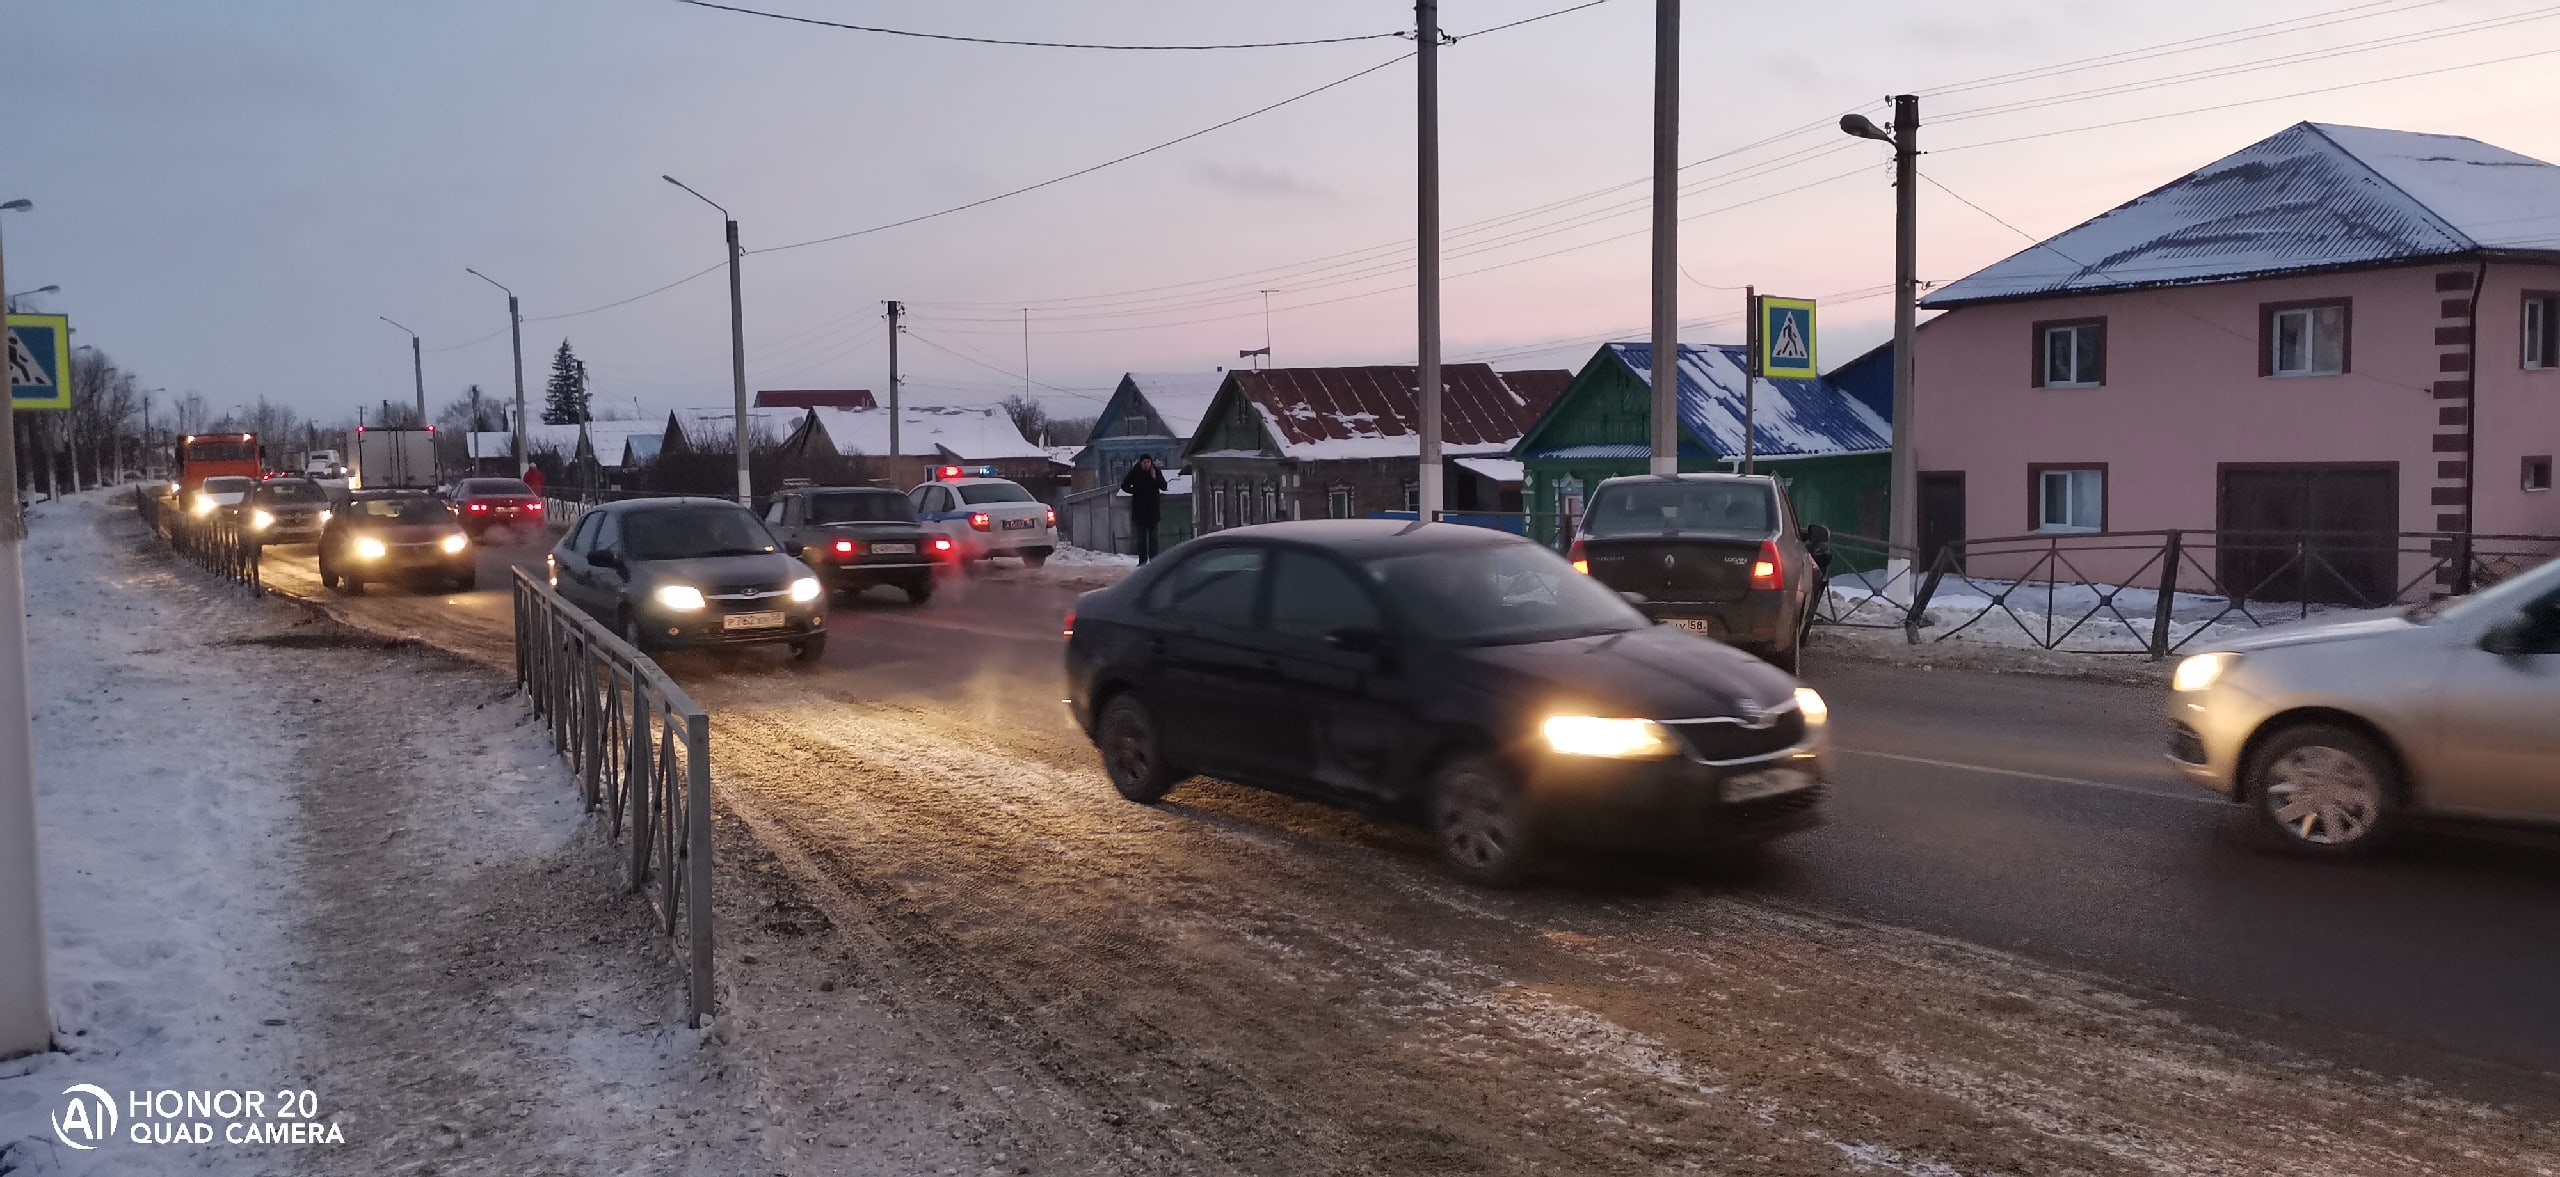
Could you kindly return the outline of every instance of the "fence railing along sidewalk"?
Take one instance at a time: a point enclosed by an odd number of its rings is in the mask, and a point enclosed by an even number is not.
[[[136,489],[137,511],[146,523],[169,540],[174,550],[222,578],[262,591],[262,546],[255,533],[229,514],[199,516],[188,513],[174,501],[163,501],[151,486]]]
[[[713,1008],[712,826],[710,804],[710,747],[707,714],[651,660],[563,599],[534,573],[519,567],[512,576],[516,680],[577,778],[583,804],[600,815],[609,839],[626,848],[625,885],[647,897],[660,930],[688,963],[690,1023],[698,1028]]]

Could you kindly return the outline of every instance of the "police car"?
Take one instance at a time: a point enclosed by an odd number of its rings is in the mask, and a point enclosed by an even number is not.
[[[965,563],[1001,557],[1018,557],[1029,567],[1040,567],[1057,548],[1056,511],[1041,503],[1017,483],[993,476],[993,467],[966,468],[946,465],[935,468],[933,480],[909,492],[925,533],[950,540],[954,557]]]

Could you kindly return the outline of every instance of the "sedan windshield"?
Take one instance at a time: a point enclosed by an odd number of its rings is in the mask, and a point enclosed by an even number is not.
[[[319,503],[327,501],[327,493],[315,483],[302,480],[279,480],[261,485],[252,497],[257,501],[268,503]]]
[[[2551,560],[2539,567],[2507,579],[2469,596],[2448,598],[2415,607],[2406,613],[2410,620],[2425,623],[2441,620],[2458,621],[2475,616],[2491,616],[2503,611],[2522,611],[2534,602],[2560,596],[2560,560]]]
[[[914,522],[916,517],[913,503],[903,494],[885,491],[824,494],[808,496],[808,522],[821,525],[862,522]]]
[[[962,485],[958,488],[962,501],[968,504],[1013,503],[1036,501],[1022,486],[1007,482]]]
[[[1621,632],[1644,628],[1651,623],[1616,593],[1575,572],[1559,555],[1533,544],[1513,543],[1387,558],[1372,562],[1368,568],[1399,606],[1399,612],[1436,639],[1468,644],[1515,644]]]
[[[1758,482],[1715,482],[1665,481],[1624,483],[1604,486],[1596,493],[1583,521],[1584,533],[1595,537],[1672,532],[1716,532],[1764,536],[1774,529],[1774,505],[1768,487]]]
[[[388,523],[430,523],[450,520],[453,514],[443,499],[424,496],[353,500],[348,505],[347,514],[353,518]]]
[[[780,550],[757,517],[741,507],[702,506],[632,512],[623,518],[627,554],[638,560],[660,560],[771,553]]]

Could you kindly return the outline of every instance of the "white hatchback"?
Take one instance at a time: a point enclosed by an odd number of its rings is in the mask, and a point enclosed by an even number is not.
[[[950,539],[954,556],[964,562],[985,560],[1000,556],[1020,558],[1028,567],[1040,567],[1057,547],[1056,513],[1015,482],[995,477],[958,474],[957,468],[945,467],[941,476],[910,491],[921,526],[928,534]]]

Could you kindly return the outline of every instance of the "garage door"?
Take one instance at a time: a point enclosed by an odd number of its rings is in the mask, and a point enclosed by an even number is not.
[[[2341,465],[2291,464],[2223,467],[2219,497],[2218,575],[2225,592],[2252,600],[2295,601],[2377,607],[2392,603],[2398,587],[2398,504],[2396,463]]]

